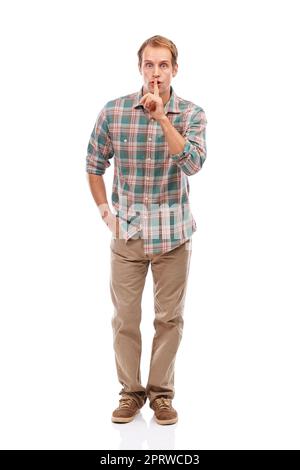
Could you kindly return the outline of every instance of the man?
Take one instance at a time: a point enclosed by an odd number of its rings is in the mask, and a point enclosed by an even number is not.
[[[86,164],[90,188],[103,220],[111,231],[111,266],[110,291],[114,309],[112,320],[114,352],[118,379],[123,387],[120,392],[119,406],[112,413],[112,422],[125,423],[133,420],[148,398],[158,424],[175,424],[179,416],[171,404],[175,394],[174,381],[175,358],[182,337],[184,305],[192,246],[192,235],[197,229],[190,207],[188,177],[195,174],[201,169],[206,157],[206,117],[203,109],[191,102],[178,97],[171,85],[171,80],[178,72],[178,52],[174,43],[163,36],[153,36],[144,42],[138,52],[138,67],[143,79],[143,85],[140,91],[109,101],[99,113],[89,141]],[[154,324],[155,328],[147,387],[141,384],[140,368],[141,350],[141,336],[140,329],[142,296],[149,265],[152,271],[155,314]],[[112,212],[108,204],[103,176],[110,163],[114,156],[114,173],[112,201],[116,214]]]

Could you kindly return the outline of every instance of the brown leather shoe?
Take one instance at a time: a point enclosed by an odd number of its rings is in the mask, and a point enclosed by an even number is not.
[[[112,414],[112,421],[116,423],[127,423],[133,420],[135,416],[135,415],[139,413],[139,408],[136,401],[133,399],[129,397],[124,397],[119,400],[119,404],[118,408],[115,409]]]
[[[172,400],[167,398],[161,397],[157,397],[159,398],[154,399],[150,406],[154,411],[154,416],[157,423],[162,425],[169,424],[174,424],[178,421],[178,417],[177,412],[172,406]]]

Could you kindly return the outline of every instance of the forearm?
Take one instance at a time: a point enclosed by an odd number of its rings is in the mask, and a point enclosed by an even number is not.
[[[101,216],[104,217],[110,212],[111,212],[110,208],[108,204],[105,183],[102,175],[98,175],[92,174],[87,173],[88,182],[92,196],[101,213]]]
[[[166,116],[165,116],[159,120],[161,126],[163,130],[168,144],[169,156],[181,169],[186,175],[190,176],[196,174],[201,169],[206,158],[205,128],[206,124],[206,119],[203,111],[198,113],[197,113],[190,125],[188,132],[185,133],[191,138],[184,138],[174,127]]]
[[[184,138],[176,129],[171,123],[167,116],[164,116],[163,118],[158,121],[159,122],[161,126],[167,141],[170,155],[171,154],[177,154],[183,151],[186,141]]]

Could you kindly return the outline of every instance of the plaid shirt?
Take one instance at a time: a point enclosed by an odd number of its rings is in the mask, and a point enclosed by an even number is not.
[[[169,101],[164,105],[165,113],[172,124],[186,141],[183,151],[177,154],[170,154],[164,133],[158,121],[149,118],[149,114],[139,102],[143,95],[143,88],[138,92],[121,97],[108,102],[99,113],[89,141],[86,159],[86,172],[102,176],[111,164],[109,160],[114,156],[114,175],[112,193],[112,204],[119,219],[122,236],[126,241],[137,234],[144,239],[144,251],[148,254],[164,253],[173,249],[186,241],[197,229],[191,210],[189,200],[189,185],[188,176],[194,175],[201,169],[206,157],[206,143],[205,136],[207,120],[203,109],[191,102],[178,97],[171,85]]]

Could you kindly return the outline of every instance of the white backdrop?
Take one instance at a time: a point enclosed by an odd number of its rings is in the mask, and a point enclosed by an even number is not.
[[[81,1],[15,1],[1,1],[0,18],[1,52],[1,230],[0,445],[2,449],[278,449],[299,449],[299,325],[299,157],[299,33],[296,0],[218,1],[185,0],[133,2],[89,0]],[[121,387],[116,378],[110,321],[113,311],[109,293],[110,232],[100,219],[87,184],[85,168],[86,146],[99,111],[108,100],[139,90],[143,82],[137,66],[137,51],[144,40],[157,33],[169,37],[179,48],[179,71],[172,84],[177,94],[203,107],[207,118],[207,159],[200,173],[189,178],[191,205],[198,229],[193,236],[193,250],[186,303],[184,333],[176,363],[174,403],[180,418],[175,426],[158,426],[147,404],[137,421],[121,427],[110,422],[111,411],[117,406]],[[142,380],[146,384],[153,331],[152,278],[150,268],[143,297],[143,333]],[[105,179],[110,203],[113,165],[106,171]]]

